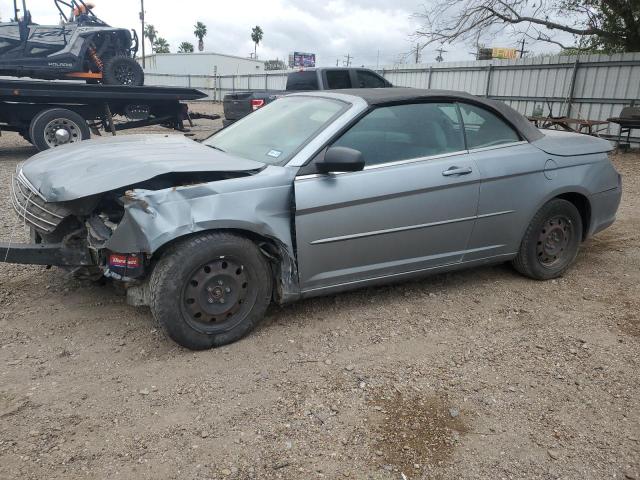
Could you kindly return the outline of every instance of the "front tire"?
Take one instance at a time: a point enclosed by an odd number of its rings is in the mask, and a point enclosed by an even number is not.
[[[109,85],[136,86],[144,86],[144,71],[138,62],[133,58],[122,56],[114,56],[105,62],[103,73],[103,80],[104,84]]]
[[[161,325],[170,338],[186,348],[193,350],[204,350],[229,344],[238,341],[252,331],[264,315],[272,297],[272,279],[270,266],[264,256],[253,242],[245,238],[227,233],[206,233],[189,238],[174,245],[161,257],[154,269],[150,280],[151,308],[154,317]]]
[[[583,226],[581,214],[571,202],[561,199],[554,199],[543,206],[537,213],[531,222],[526,232],[518,254],[512,263],[516,270],[527,277],[537,280],[548,280],[559,277],[571,266],[577,255],[582,239]]]
[[[91,138],[91,132],[84,118],[77,113],[68,109],[56,108],[43,111],[34,117],[31,123],[29,131],[30,142],[40,151],[86,140]]]

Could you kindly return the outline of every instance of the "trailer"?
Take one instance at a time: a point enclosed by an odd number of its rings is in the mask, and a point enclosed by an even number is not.
[[[6,80],[0,79],[0,131],[15,131],[41,151],[89,139],[93,135],[100,135],[104,132],[115,136],[118,131],[155,125],[159,125],[180,131],[185,131],[184,122],[190,120],[186,102],[205,98],[206,94],[196,89],[169,87],[143,87],[96,85],[71,82]]]

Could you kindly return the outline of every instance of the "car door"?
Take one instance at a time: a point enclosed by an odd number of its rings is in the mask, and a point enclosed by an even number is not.
[[[420,103],[380,107],[370,112],[332,144],[362,151],[366,166],[364,171],[329,175],[304,175],[304,169],[295,182],[295,226],[301,289],[306,292],[420,271],[460,262],[467,248],[474,224],[479,194],[479,175],[474,161],[466,151],[461,127],[455,105],[447,103]]]
[[[530,221],[540,200],[540,192],[546,182],[544,170],[547,158],[541,151],[524,140],[515,129],[496,113],[479,106],[461,103],[459,106],[464,125],[469,151],[477,166],[482,179],[478,210],[478,220],[471,240],[469,252],[464,256],[464,262],[500,256],[508,257],[516,253],[521,243],[523,232]]]

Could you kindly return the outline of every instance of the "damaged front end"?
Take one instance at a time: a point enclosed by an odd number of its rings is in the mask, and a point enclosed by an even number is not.
[[[148,305],[147,279],[157,257],[171,244],[195,233],[213,230],[231,230],[246,234],[258,244],[273,266],[277,289],[274,295],[276,301],[283,303],[298,299],[297,271],[291,230],[292,172],[282,167],[270,167],[256,171],[194,172],[167,173],[148,180],[91,196],[60,202],[49,202],[32,185],[20,169],[13,179],[11,190],[13,206],[21,220],[32,232],[32,245],[16,245],[0,244],[0,262],[61,266],[81,277],[95,279],[105,277],[127,284],[130,304]]]

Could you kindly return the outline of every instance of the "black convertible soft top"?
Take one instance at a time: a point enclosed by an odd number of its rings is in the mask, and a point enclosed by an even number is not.
[[[527,141],[532,142],[540,139],[545,136],[521,114],[503,102],[475,96],[465,92],[444,90],[403,88],[389,88],[353,89],[334,90],[326,93],[337,93],[360,97],[372,106],[389,105],[424,100],[462,101],[477,104],[493,110],[510,123]]]

